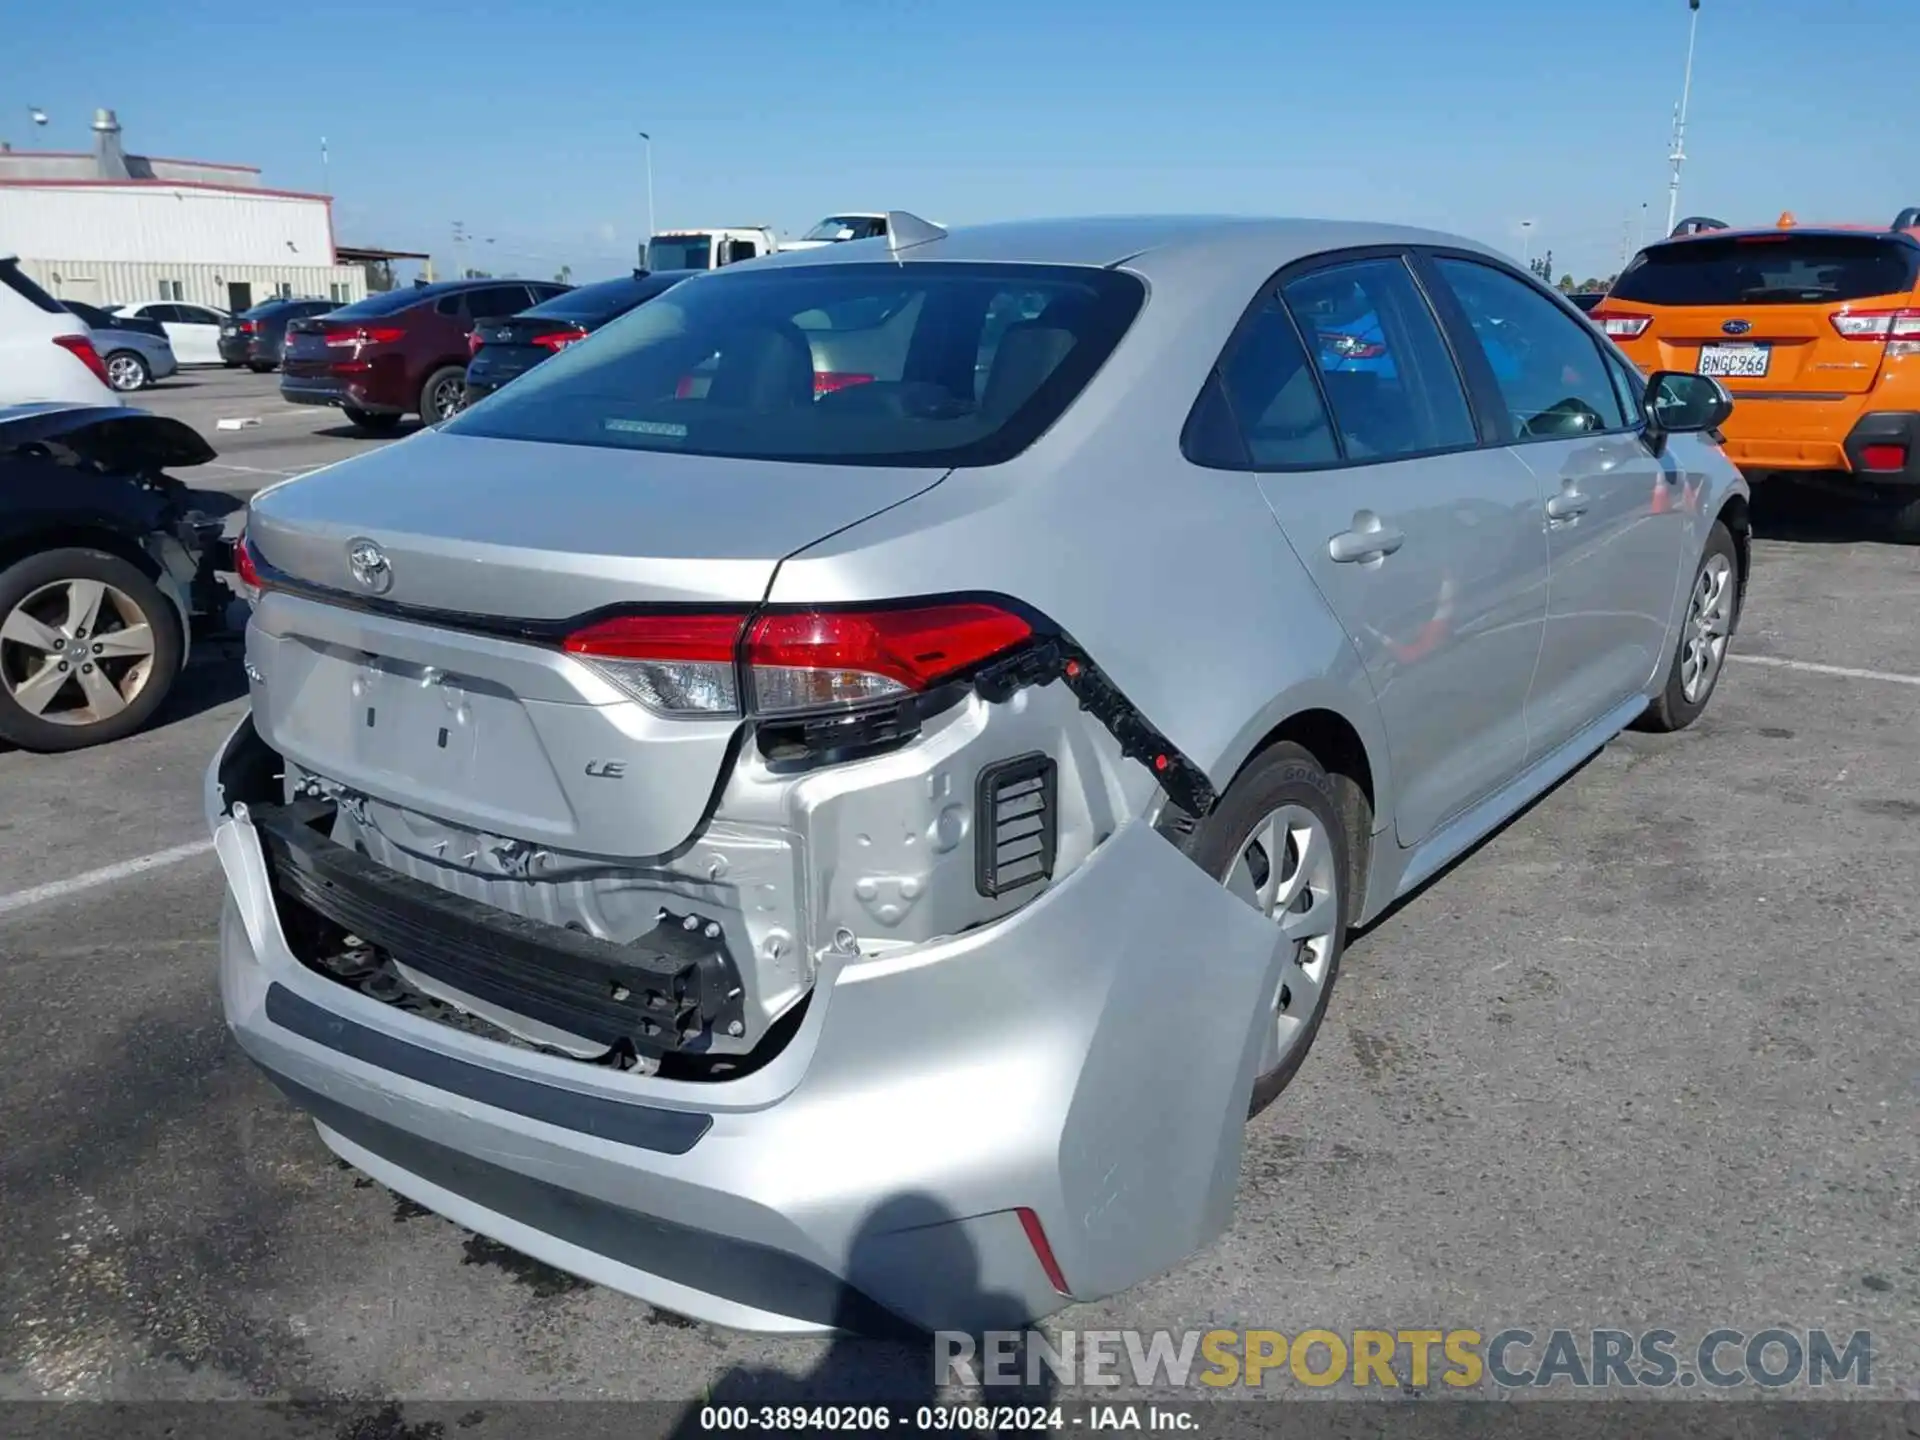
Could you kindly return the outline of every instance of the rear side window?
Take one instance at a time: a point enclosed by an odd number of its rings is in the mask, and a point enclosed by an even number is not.
[[[1507,436],[1519,440],[1572,437],[1623,428],[1627,423],[1613,379],[1607,372],[1599,340],[1590,323],[1567,313],[1527,283],[1488,265],[1443,257],[1434,262],[1442,281],[1457,299],[1492,374],[1507,417]]]
[[[1717,306],[1846,302],[1912,291],[1920,268],[1920,248],[1901,238],[1864,235],[1798,235],[1787,233],[1690,239],[1649,247],[1630,263],[1613,284],[1607,299],[1668,306]]]
[[[63,306],[22,271],[16,259],[9,258],[0,261],[0,284],[5,286],[44,312],[55,314],[63,314]]]
[[[882,264],[725,271],[678,285],[465,412],[446,427],[454,433],[615,448],[826,463],[946,467],[997,464],[1024,449],[1065,411],[1104,362],[1145,301],[1143,284],[1122,272],[1084,267],[946,263]],[[988,317],[1003,318],[1011,305],[1017,314],[987,346]]]
[[[1311,349],[1338,430],[1343,454],[1351,461],[1389,459],[1475,445],[1478,438],[1459,375],[1434,317],[1405,264],[1396,258],[1342,264],[1311,273],[1284,286],[1282,298]]]
[[[1183,439],[1183,449],[1195,463],[1223,468],[1286,469],[1333,463],[1339,458],[1334,433],[1306,353],[1291,321],[1276,300],[1269,299],[1239,330],[1194,411]]]

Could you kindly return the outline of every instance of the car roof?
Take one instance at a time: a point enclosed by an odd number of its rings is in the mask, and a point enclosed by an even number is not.
[[[1314,219],[1191,215],[1183,216],[1126,216],[1021,221],[955,228],[938,239],[892,252],[886,239],[855,240],[824,248],[780,253],[750,263],[751,270],[894,259],[904,262],[962,261],[1142,268],[1198,260],[1210,261],[1235,274],[1256,269],[1267,275],[1291,261],[1329,250],[1375,245],[1434,244],[1491,252],[1477,242],[1432,230],[1367,222]]]
[[[1883,226],[1840,224],[1747,226],[1705,230],[1655,240],[1643,248],[1650,249],[1683,245],[1696,241],[1810,236],[1816,238],[1844,236],[1851,238],[1878,237],[1920,244],[1920,228],[1889,229]]]

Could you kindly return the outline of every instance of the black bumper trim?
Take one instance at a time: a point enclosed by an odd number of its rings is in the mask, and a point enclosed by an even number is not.
[[[671,1155],[688,1153],[712,1126],[711,1116],[696,1112],[669,1110],[611,1100],[534,1082],[430,1051],[331,1012],[276,982],[268,988],[265,1005],[266,1018],[287,1031],[361,1062],[515,1114],[608,1141]]]
[[[1872,412],[1862,416],[1851,429],[1843,445],[1849,466],[1858,480],[1893,486],[1920,486],[1920,412]],[[1864,462],[1864,448],[1878,444],[1898,444],[1906,447],[1906,464],[1896,470],[1869,469]]]
[[[329,807],[310,801],[288,806],[254,804],[250,811],[276,891],[409,966],[477,998],[611,1048],[627,1045],[644,1054],[706,1049],[715,1034],[740,1034],[744,1026],[743,985],[716,921],[661,911],[653,929],[626,946],[490,906],[386,868],[311,827]]]
[[[917,1334],[914,1328],[825,1268],[788,1252],[647,1215],[545,1182],[425,1139],[330,1099],[262,1064],[263,1073],[297,1105],[335,1133],[413,1175],[495,1213],[613,1261],[735,1303],[863,1335],[905,1338]]]

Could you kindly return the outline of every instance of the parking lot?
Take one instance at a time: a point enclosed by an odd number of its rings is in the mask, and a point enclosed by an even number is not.
[[[1920,1372],[1919,996],[1912,978],[1920,943],[1919,570],[1914,553],[1793,516],[1769,520],[1733,662],[1705,719],[1675,737],[1624,737],[1352,946],[1327,1024],[1297,1084],[1251,1127],[1233,1230],[1181,1270],[1052,1322],[1075,1328],[1619,1328],[1871,1330],[1882,1394]],[[0,1196],[10,1237],[0,1264],[0,1394],[132,1399],[268,1396],[356,1401],[914,1395],[929,1383],[926,1356],[898,1346],[775,1341],[698,1326],[526,1261],[348,1173],[226,1037],[216,996],[214,930],[221,885],[200,812],[202,768],[244,703],[231,646],[209,646],[159,725],[119,745],[62,757],[0,753],[0,1034],[11,1076],[0,1098]],[[140,397],[139,404],[187,419],[222,452],[196,480],[239,495],[367,448],[334,413],[282,405],[271,376],[200,370]],[[1179,1054],[1147,1055],[1140,1064],[1178,1069]]]

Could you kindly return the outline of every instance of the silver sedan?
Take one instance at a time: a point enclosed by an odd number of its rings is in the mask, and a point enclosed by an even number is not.
[[[1568,301],[1486,246],[1434,232],[1364,224],[1176,218],[1021,224],[955,232],[895,213],[886,234],[691,278],[434,430],[262,493],[237,562],[257,600],[246,641],[252,708],[209,772],[206,804],[227,878],[220,988],[235,1037],[350,1164],[473,1230],[655,1304],[724,1324],[775,1330],[1003,1325],[1132,1286],[1212,1240],[1231,1218],[1246,1114],[1278,1102],[1328,1013],[1348,932],[1410,894],[1630,725],[1677,731],[1700,715],[1720,678],[1749,568],[1747,489],[1716,443],[1732,404],[1717,381],[1681,372],[1643,377]]]

